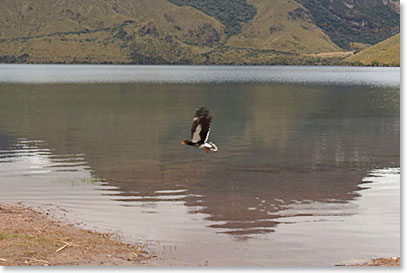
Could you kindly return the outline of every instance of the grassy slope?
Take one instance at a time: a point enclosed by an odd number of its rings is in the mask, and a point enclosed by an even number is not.
[[[364,65],[387,65],[400,66],[400,34],[397,34],[379,43],[361,51],[345,59],[346,62],[355,63],[360,63]]]
[[[134,20],[137,22],[152,22],[156,25],[160,26],[161,30],[167,33],[172,33],[181,39],[191,42],[197,37],[191,37],[190,31],[195,31],[205,24],[209,24],[222,35],[224,26],[212,17],[208,16],[197,10],[190,7],[178,7],[165,0],[157,0],[153,1],[143,0],[115,0],[111,1],[89,0],[79,0],[75,1],[63,0],[52,1],[50,0],[8,0],[0,2],[0,39],[27,36],[32,36],[49,33],[69,31],[78,31],[86,28],[91,29],[99,29],[116,25],[121,23],[126,20]]]
[[[241,25],[242,32],[229,38],[225,33],[226,27],[213,17],[189,6],[177,6],[165,0],[115,0],[111,1],[91,0],[55,0],[5,0],[0,3],[0,62],[63,63],[134,63],[157,64],[161,63],[196,64],[303,64],[322,63],[329,58],[317,56],[310,60],[310,54],[341,51],[322,30],[315,26],[314,19],[308,11],[295,1],[277,0],[247,0],[248,4],[254,6],[257,10],[256,16],[250,21]]]
[[[117,0],[109,2],[96,0],[78,1],[60,0],[56,1],[44,0],[37,1],[31,0],[9,1],[0,2],[0,40],[0,56],[20,56],[28,53],[28,62],[71,62],[75,60],[79,62],[130,62],[137,61],[144,56],[162,56],[164,60],[153,60],[147,58],[149,62],[177,62],[194,54],[195,48],[189,44],[205,45],[209,43],[214,44],[224,41],[226,37],[224,33],[225,27],[215,19],[191,7],[179,7],[164,0],[149,1],[145,0],[130,1],[126,0]],[[120,31],[126,29],[126,35],[117,35]],[[176,47],[179,55],[170,54]],[[87,29],[95,32],[91,33],[82,33]],[[123,26],[123,21],[134,21]],[[196,62],[201,58],[198,53]],[[51,35],[46,37],[35,37],[38,36]],[[12,39],[22,37],[24,39]]]
[[[314,24],[312,16],[299,4],[293,1],[279,0],[272,0],[268,1],[262,0],[248,0],[248,3],[256,7],[258,12],[254,19],[243,26],[243,33],[237,35],[231,38],[227,44],[231,46],[264,49],[271,49],[279,51],[295,53],[312,53],[340,51],[340,48],[335,45],[326,34],[325,34]],[[294,13],[298,8],[297,15]]]

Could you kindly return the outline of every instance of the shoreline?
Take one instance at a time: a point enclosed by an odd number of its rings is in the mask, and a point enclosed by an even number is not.
[[[85,230],[63,222],[51,219],[39,211],[25,207],[19,203],[15,205],[0,203],[0,266],[69,266],[76,265],[80,266],[87,265],[91,266],[102,265],[112,266],[119,265],[135,266],[152,265],[151,261],[157,257],[148,252],[145,245],[129,245],[111,238],[113,234]],[[400,257],[391,257],[389,258],[374,258],[369,262],[331,265],[334,266],[400,266]]]
[[[100,265],[106,265],[110,266],[117,265],[150,265],[149,262],[155,257],[146,251],[146,246],[141,246],[127,244],[115,240],[111,238],[111,234],[85,230],[81,229],[70,224],[63,223],[49,218],[42,213],[20,205],[13,205],[0,203],[0,266],[43,266],[62,265],[66,266],[75,265],[87,265],[91,266]]]
[[[400,257],[391,257],[389,258],[378,258],[372,259],[372,261],[364,263],[358,263],[352,264],[338,265],[341,266],[400,266]]]
[[[324,63],[316,62],[289,63],[282,62],[270,63],[192,63],[166,63],[148,64],[133,62],[62,62],[64,61],[58,62],[7,62],[2,60],[0,55],[0,64],[19,64],[42,65],[103,65],[126,65],[130,66],[134,65],[145,66],[232,66],[230,67],[237,66],[309,66],[332,67],[338,66],[341,67],[396,67],[400,68],[400,65],[386,64],[381,63],[375,64],[346,63],[344,62],[328,62]]]

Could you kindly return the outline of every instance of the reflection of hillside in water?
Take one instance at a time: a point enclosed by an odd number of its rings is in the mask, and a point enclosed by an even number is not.
[[[0,122],[7,131],[31,138],[44,140],[56,154],[84,154],[94,176],[100,178],[117,187],[121,193],[113,198],[124,201],[130,206],[153,206],[157,202],[184,201],[192,212],[204,212],[219,231],[240,235],[271,231],[278,221],[279,213],[288,203],[345,202],[355,197],[362,178],[370,168],[399,166],[399,90],[359,89],[292,85],[168,85],[38,85],[34,91],[25,86],[11,85],[0,94]],[[189,135],[193,107],[203,104],[210,108],[214,118],[212,140],[220,146],[220,152],[210,154],[178,144]]]

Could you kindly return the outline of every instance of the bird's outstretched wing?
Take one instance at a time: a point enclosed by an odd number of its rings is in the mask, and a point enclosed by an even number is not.
[[[211,116],[210,118],[208,109],[201,107],[196,110],[191,130],[191,142],[195,143],[202,144],[206,142],[208,138],[210,130]]]

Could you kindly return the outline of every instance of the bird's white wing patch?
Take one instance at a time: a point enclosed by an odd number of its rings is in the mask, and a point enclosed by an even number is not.
[[[204,143],[206,143],[208,140],[211,129],[209,128],[208,132],[205,139]]]
[[[198,148],[204,149],[202,148],[206,148],[212,151],[218,151],[218,147],[212,142],[208,142],[203,144]]]
[[[201,140],[200,133],[202,129],[202,127],[200,123],[196,128],[195,132],[193,134],[191,142],[196,143],[200,141]]]

